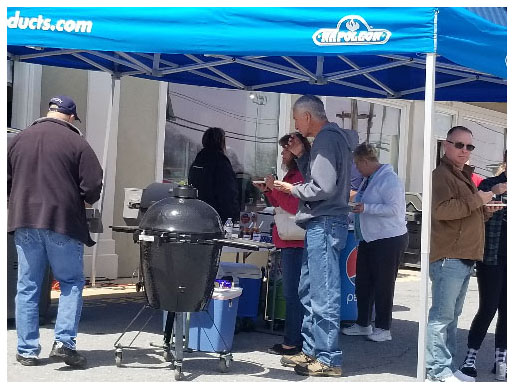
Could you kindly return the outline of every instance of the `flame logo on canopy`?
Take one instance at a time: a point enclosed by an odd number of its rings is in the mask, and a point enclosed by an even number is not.
[[[354,31],[358,30],[360,26],[359,23],[355,22],[354,19],[352,19],[346,23],[346,28],[350,31]]]

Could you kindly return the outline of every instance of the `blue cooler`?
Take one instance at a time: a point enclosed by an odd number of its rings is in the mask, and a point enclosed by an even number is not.
[[[243,289],[239,300],[237,316],[241,318],[245,317],[254,318],[258,317],[258,308],[260,295],[261,281],[261,271],[259,267],[252,264],[225,262],[220,262],[216,279],[221,279],[224,277],[231,277],[235,285]]]
[[[212,298],[208,305],[206,310],[198,312],[191,312],[189,326],[189,341],[188,346],[192,349],[200,351],[225,353],[230,351],[232,347],[239,297],[242,292],[242,288],[215,288],[213,294]]]
[[[357,261],[357,242],[355,239],[355,234],[352,225],[348,231],[346,245],[340,257],[341,287],[341,306],[340,319],[343,321],[357,321],[357,301],[355,293],[356,259]]]

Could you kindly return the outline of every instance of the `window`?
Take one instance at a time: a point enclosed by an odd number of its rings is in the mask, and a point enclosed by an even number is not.
[[[379,154],[379,162],[391,164],[394,170],[398,173],[399,144],[401,109],[380,104],[355,99],[335,97],[327,97],[326,102],[326,111],[328,120],[336,123],[343,128],[357,130],[359,134],[359,142],[367,141],[376,147]]]
[[[475,167],[475,172],[483,177],[490,177],[495,175],[498,169],[502,165],[503,159],[503,155],[506,145],[506,128],[499,125],[492,124],[483,122],[478,119],[470,118],[463,118],[460,124],[470,129],[473,133],[473,137],[476,148],[471,154],[470,161],[470,165]]]
[[[452,124],[454,119],[453,115],[444,113],[435,113],[433,129],[434,134],[437,139],[436,162],[436,166],[438,166],[442,157],[444,154],[444,150],[443,143],[446,138],[447,133],[450,128],[452,128]]]
[[[279,104],[279,95],[271,93],[256,93],[250,99],[250,93],[245,91],[228,90],[176,84],[169,83],[168,88],[167,114],[165,135],[163,177],[166,181],[177,182],[186,181],[189,169],[197,154],[202,149],[201,141],[204,131],[210,127],[219,127],[225,130],[226,136],[227,155],[237,176],[241,192],[241,207],[262,204],[263,198],[250,182],[253,177],[262,177],[276,171]]]

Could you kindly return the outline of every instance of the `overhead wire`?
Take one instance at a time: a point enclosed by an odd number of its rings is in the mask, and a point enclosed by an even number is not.
[[[263,144],[277,144],[277,141],[260,141],[253,139],[249,139],[239,138],[234,136],[226,135],[226,138],[242,141]],[[168,121],[166,122],[175,125],[179,127],[186,128],[195,131],[204,133],[206,131],[201,129],[196,128],[183,124],[177,123],[172,121]]]
[[[243,134],[226,130],[224,128],[225,133],[233,134],[239,136],[253,137],[251,138],[256,139],[254,138],[261,139],[272,139],[276,141],[277,137],[276,136],[266,137],[259,136],[255,137],[254,135]],[[211,127],[204,124],[200,123],[199,123],[186,119],[176,116],[174,116],[173,119],[179,119],[179,120],[199,126],[207,128]],[[173,122],[175,121],[170,121]]]
[[[244,122],[257,123],[257,118],[250,118],[248,116],[229,111],[222,108],[205,102],[190,96],[185,95],[178,92],[170,91],[169,90],[169,94],[176,97],[181,98],[214,111]],[[262,124],[267,125],[271,125],[277,123],[277,119],[269,118],[262,118],[258,120]],[[248,121],[247,119],[252,119]],[[270,122],[272,123],[265,123]]]

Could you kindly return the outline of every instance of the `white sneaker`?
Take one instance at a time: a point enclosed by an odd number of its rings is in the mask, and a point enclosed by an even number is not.
[[[368,339],[377,342],[389,341],[393,339],[392,338],[390,330],[386,330],[379,328],[375,328],[373,332],[367,336]]]
[[[425,380],[425,382],[447,382],[451,383],[462,382],[461,380],[454,375],[451,375],[443,379],[434,379],[427,377]]]
[[[352,326],[344,328],[340,331],[345,335],[349,335],[351,336],[360,335],[371,335],[372,333],[372,326],[370,325],[366,327],[358,325],[356,323],[352,325]]]

